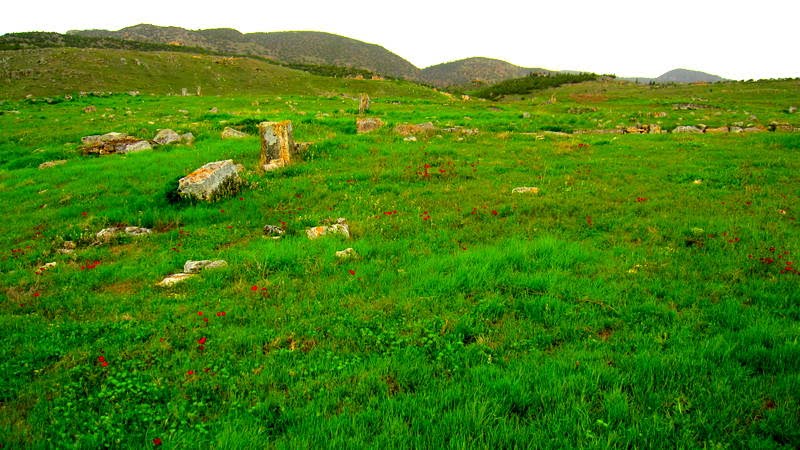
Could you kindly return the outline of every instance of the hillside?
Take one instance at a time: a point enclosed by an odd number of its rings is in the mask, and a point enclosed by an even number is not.
[[[520,67],[501,60],[479,57],[474,57],[431,66],[422,70],[420,77],[424,81],[438,87],[493,84],[508,79],[524,77],[533,72],[537,73],[541,72],[548,73],[546,69]]]
[[[705,82],[709,83],[725,81],[725,79],[716,75],[709,74],[704,72],[678,68],[667,72],[655,78],[637,77],[627,77],[623,79],[644,84],[651,83],[701,83]]]
[[[160,51],[78,48],[65,47],[8,51],[0,51],[0,99],[13,99],[28,96],[56,96],[81,92],[121,92],[138,91],[143,94],[180,95],[184,87],[193,96],[200,85],[202,95],[227,95],[232,93],[317,94],[348,92],[352,93],[365,92],[375,95],[400,95],[428,97],[435,94],[430,90],[409,82],[338,79],[318,76],[247,57],[229,57]]]
[[[300,31],[244,34],[232,29],[187,30],[179,27],[163,27],[145,24],[141,24],[116,31],[98,30],[71,30],[68,35],[111,38],[194,47],[199,47],[221,53],[255,55],[274,59],[281,62],[290,63],[343,66],[365,69],[382,75],[399,78],[413,79],[417,77],[419,70],[409,62],[380,46],[328,33],[307,31]]]

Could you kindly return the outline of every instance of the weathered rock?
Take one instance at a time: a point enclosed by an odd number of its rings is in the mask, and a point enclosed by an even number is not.
[[[362,93],[361,95],[360,93],[359,106],[359,114],[363,114],[370,110],[370,98],[368,94],[364,93]]]
[[[264,170],[271,170],[291,163],[294,156],[296,156],[297,149],[294,143],[292,125],[291,121],[283,121],[279,122],[263,122],[259,124],[259,131],[261,142],[261,150],[259,166]]]
[[[437,129],[432,122],[425,122],[427,123],[415,124],[400,124],[395,127],[395,132],[401,135],[406,136],[430,136],[436,133]]]
[[[335,251],[335,256],[340,259],[353,259],[357,257],[358,257],[358,255],[356,251],[352,248],[346,248],[346,249],[339,251]]]
[[[367,133],[381,128],[384,126],[384,122],[378,118],[357,118],[356,121],[357,133],[360,134]]]
[[[673,105],[673,109],[678,110],[697,110],[701,109],[706,108],[706,106],[692,103],[681,103]]]
[[[517,194],[532,194],[537,195],[540,193],[540,189],[537,187],[517,187],[512,189],[512,193]]]
[[[767,130],[765,127],[761,126],[751,126],[743,129],[743,132],[750,133],[755,133],[766,132]]]
[[[523,112],[521,116],[524,119],[529,119],[531,116],[530,112]]]
[[[724,127],[710,127],[705,129],[705,133],[714,134],[727,133],[731,130],[726,126]]]
[[[729,127],[729,132],[732,133],[741,133],[744,131],[742,127],[738,126],[733,126]]]
[[[285,233],[285,229],[279,226],[271,225],[267,225],[263,228],[263,232],[265,236],[270,237],[274,239],[280,239]]]
[[[186,132],[188,133],[181,134],[180,137],[181,138],[180,143],[187,145],[193,145],[193,144],[195,140],[195,136],[190,132]]]
[[[175,143],[179,143],[181,141],[181,137],[178,133],[171,129],[161,129],[156,135],[153,139],[153,141],[161,145],[166,145]]]
[[[70,254],[74,252],[77,246],[76,245],[74,241],[64,241],[61,248],[56,251],[61,254]]]
[[[221,134],[221,139],[235,139],[244,138],[249,136],[248,134],[230,127],[225,127]]]
[[[208,163],[179,180],[178,194],[184,198],[208,201],[212,201],[224,196],[233,194],[239,189],[241,182],[239,178],[239,174],[242,166],[234,164],[233,160],[224,160]]]
[[[307,235],[309,239],[315,239],[328,234],[339,234],[349,239],[350,235],[349,226],[345,218],[339,218],[333,225],[321,225],[307,229]]]
[[[407,136],[409,137],[405,137],[404,140],[406,142],[416,142],[417,140],[418,139],[414,136]]]
[[[103,135],[97,135],[87,136],[82,138],[82,149],[85,154],[107,155],[123,151],[128,146],[142,140],[123,133],[111,132]]]
[[[92,113],[96,112],[96,107],[92,105],[90,105],[83,108],[83,112],[89,114],[87,113]]]
[[[660,134],[664,132],[659,124],[650,124],[649,127],[648,133],[651,134]]]
[[[667,113],[665,112],[657,112],[653,114],[654,119],[655,118],[663,118],[667,116]]]
[[[147,140],[142,140],[126,145],[119,150],[118,149],[118,153],[124,154],[131,153],[148,150],[152,150],[152,146]]]
[[[787,110],[787,111],[789,114],[793,114],[797,112],[798,108],[795,106],[790,106]]]
[[[191,260],[187,260],[184,265],[183,272],[187,274],[193,274],[198,273],[203,270],[214,269],[218,268],[227,267],[228,263],[224,260],[201,260],[197,261]]]
[[[44,169],[51,168],[57,166],[62,165],[67,163],[67,160],[53,160],[55,161],[50,161],[42,163],[37,167],[40,169]]]
[[[479,129],[475,128],[468,128],[460,126],[453,126],[455,127],[450,127],[442,129],[443,132],[452,133],[464,136],[473,136],[479,134]]]
[[[769,130],[775,132],[791,132],[793,131],[793,127],[792,125],[788,123],[783,123],[773,122],[769,124]]]
[[[218,108],[216,107],[212,107],[209,111],[209,113],[213,114],[217,114],[218,112]]]
[[[51,269],[57,267],[57,262],[50,262],[38,267],[38,268],[35,273],[38,275],[40,275]]]
[[[674,133],[701,133],[703,132],[700,128],[693,126],[678,126],[671,132]]]
[[[158,283],[157,282],[157,286],[164,287],[170,287],[177,284],[187,280],[195,276],[195,274],[183,273],[173,274],[168,276]]]
[[[152,230],[146,228],[136,227],[128,226],[130,227],[123,227],[112,227],[103,229],[98,232],[95,237],[101,241],[108,241],[114,238],[118,235],[122,233],[131,236],[139,236],[151,234]]]

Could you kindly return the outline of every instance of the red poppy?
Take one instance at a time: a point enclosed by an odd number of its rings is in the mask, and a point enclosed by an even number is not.
[[[202,311],[198,311],[197,314],[198,316],[202,316],[203,314],[203,312]]]
[[[221,317],[226,315],[226,312],[222,311],[216,313],[217,317]]]
[[[188,370],[187,372],[187,376],[188,375],[190,376],[195,374],[196,373],[192,370]]]
[[[38,292],[36,292],[32,295],[35,297],[40,297],[41,294]]]
[[[352,269],[348,270],[348,272],[349,274],[354,276],[356,273],[356,271]]]
[[[207,339],[205,336],[197,340],[198,344],[202,345],[206,343]]]
[[[157,437],[153,439],[152,442],[154,446],[161,446],[162,444],[163,443],[161,438]]]
[[[497,210],[493,210],[492,209],[491,214],[495,216],[498,215],[498,211]]]
[[[259,289],[257,285],[254,285],[250,287],[251,291],[258,291],[258,289]]]

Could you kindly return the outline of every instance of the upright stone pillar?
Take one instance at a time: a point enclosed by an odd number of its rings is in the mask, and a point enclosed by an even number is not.
[[[291,121],[282,121],[280,122],[263,122],[259,124],[259,132],[261,140],[261,152],[259,165],[264,170],[271,170],[291,163],[292,158],[296,153],[296,147],[293,138]]]
[[[368,94],[364,93],[362,93],[361,95],[360,93],[359,110],[359,114],[362,115],[369,110],[370,106],[370,98]]]

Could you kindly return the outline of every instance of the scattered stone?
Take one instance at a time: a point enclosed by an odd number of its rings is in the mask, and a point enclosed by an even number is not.
[[[524,119],[530,119],[531,115],[529,112],[523,112],[521,116]]]
[[[53,160],[55,161],[50,161],[42,163],[38,166],[40,170],[41,169],[45,169],[50,168],[57,166],[62,165],[67,163],[67,160]]]
[[[653,114],[654,119],[655,118],[663,118],[667,116],[667,113],[665,112],[657,112]]]
[[[235,139],[244,138],[249,136],[248,134],[230,127],[225,127],[221,134],[221,139]]]
[[[649,127],[649,131],[648,129],[649,134],[660,134],[664,133],[660,125],[656,124],[650,124]]]
[[[695,179],[693,182],[693,184],[697,185],[701,185],[703,182],[703,180],[701,179]]]
[[[406,136],[429,136],[435,134],[437,130],[433,123],[429,122],[418,124],[400,124],[395,127],[395,132],[401,135]]]
[[[241,184],[239,173],[242,169],[242,166],[234,164],[233,160],[224,160],[208,163],[179,180],[178,194],[183,198],[187,198],[208,201],[213,201],[224,196],[237,192]]]
[[[693,126],[678,126],[671,132],[674,133],[700,133],[704,132],[700,128]]]
[[[532,194],[537,195],[540,193],[540,189],[537,187],[517,187],[512,189],[512,193],[517,194]]]
[[[266,225],[263,229],[264,235],[273,239],[280,239],[285,233],[285,229],[279,226],[271,225]]]
[[[152,150],[152,146],[149,141],[144,140],[140,141],[126,145],[117,152],[123,154],[131,153],[148,150]]]
[[[292,125],[291,121],[282,121],[280,122],[263,122],[259,124],[259,132],[261,140],[261,152],[259,165],[263,170],[267,171],[290,164],[292,161],[292,157],[297,155],[297,148],[294,143]]]
[[[37,269],[35,273],[38,275],[40,275],[44,273],[50,269],[54,268],[58,265],[57,264],[56,262],[50,262],[41,266]]]
[[[416,142],[417,140],[418,139],[414,136],[407,136],[409,137],[405,137],[404,140],[406,142]]]
[[[462,136],[473,136],[479,134],[479,130],[476,128],[467,128],[460,126],[451,127],[442,129],[443,132],[453,133],[458,134]]]
[[[790,106],[787,111],[789,114],[793,114],[797,112],[798,108],[795,106]]]
[[[188,145],[193,145],[195,138],[195,137],[192,132],[188,132],[180,135],[181,141],[179,141],[183,144]]]
[[[339,218],[333,225],[322,225],[310,228],[307,231],[308,238],[313,240],[318,238],[327,234],[339,234],[348,239],[350,238],[349,226],[345,218]]]
[[[724,126],[725,127],[715,127],[707,128],[705,129],[705,133],[714,134],[727,133],[730,131],[728,127]]]
[[[76,248],[76,246],[75,242],[71,241],[64,241],[62,248],[57,250],[58,253],[63,254],[70,254],[74,252]]]
[[[364,93],[362,93],[361,95],[360,93],[359,106],[359,114],[362,115],[368,111],[369,111],[370,107],[370,98],[368,94]]]
[[[97,109],[96,108],[94,105],[90,105],[83,108],[83,112],[88,114],[91,113],[95,113]]]
[[[183,273],[178,273],[174,274],[168,276],[158,283],[157,282],[157,286],[164,287],[170,287],[186,280],[195,276],[195,274]]]
[[[792,132],[794,128],[793,127],[792,125],[788,123],[783,123],[773,122],[769,124],[769,130],[775,132]]]
[[[181,141],[181,137],[178,133],[171,129],[161,129],[152,140],[161,145],[166,145],[174,143],[178,143]]]
[[[118,234],[123,233],[130,236],[139,236],[151,234],[152,230],[145,228],[128,226],[128,227],[117,226],[103,229],[96,234],[96,238],[101,241],[107,242],[116,237]]]
[[[744,131],[742,127],[738,126],[733,126],[729,127],[729,132],[732,133],[741,133]]]
[[[183,272],[187,274],[193,274],[198,273],[203,270],[220,268],[227,267],[228,263],[224,260],[198,260],[200,261],[187,260],[184,265]]]
[[[755,133],[766,132],[767,130],[765,127],[761,126],[751,126],[743,129],[743,132],[750,133]]]
[[[213,114],[217,114],[218,112],[218,108],[216,107],[212,107],[209,111],[209,113]]]
[[[356,251],[352,248],[347,248],[347,249],[335,252],[335,256],[340,259],[353,259],[357,257],[358,255]]]
[[[357,133],[360,134],[367,133],[381,128],[384,126],[384,122],[378,118],[357,118],[356,121]]]
[[[673,105],[673,109],[678,110],[697,110],[702,109],[707,107],[704,105],[700,105],[692,103],[681,103]]]

